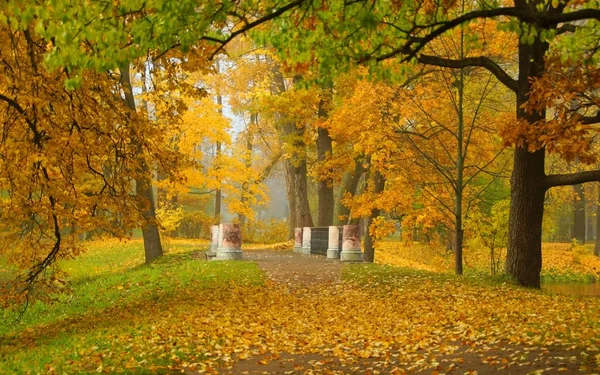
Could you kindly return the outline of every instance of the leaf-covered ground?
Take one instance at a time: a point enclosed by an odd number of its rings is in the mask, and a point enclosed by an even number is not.
[[[541,279],[548,281],[561,281],[584,282],[600,279],[600,258],[593,255],[593,244],[582,246],[576,246],[566,243],[543,243],[542,247],[543,259]],[[434,272],[451,273],[454,268],[454,260],[452,252],[445,251],[443,248],[416,243],[407,244],[398,240],[382,242],[377,246],[376,263],[417,269]],[[481,274],[490,274],[490,260],[489,250],[481,248],[473,248],[465,247],[464,252],[464,265],[466,273]],[[501,255],[499,265],[503,267],[506,253],[505,249],[501,249]]]
[[[479,277],[455,277],[450,275],[378,265],[354,265],[332,266],[322,259],[295,255],[291,251],[247,252],[252,261],[234,262],[205,262],[194,255],[198,244],[171,243],[170,255],[150,267],[139,267],[124,258],[112,265],[99,261],[109,255],[140,252],[140,243],[105,243],[90,251],[79,263],[67,264],[73,276],[73,288],[55,304],[35,304],[21,323],[0,325],[0,374],[27,373],[275,373],[490,373],[503,369],[506,374],[549,373],[598,373],[600,338],[600,298],[569,297],[522,289],[510,284]],[[80,264],[99,267],[86,275]],[[4,311],[5,323],[11,315]]]

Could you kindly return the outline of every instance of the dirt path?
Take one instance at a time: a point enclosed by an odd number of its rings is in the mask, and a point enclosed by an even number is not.
[[[385,358],[357,358],[349,362],[334,356],[316,353],[308,354],[268,353],[243,360],[236,361],[232,368],[218,370],[224,374],[469,374],[473,375],[492,374],[522,375],[533,374],[588,374],[592,367],[582,367],[588,360],[579,356],[578,353],[558,348],[523,347],[500,342],[490,346],[464,342],[440,343],[440,349],[433,348],[435,359],[439,364],[437,368],[424,370],[422,366],[412,363],[405,363],[399,350],[391,348]],[[341,262],[334,260],[327,260],[323,256],[295,254],[290,251],[248,251],[244,253],[244,259],[255,261],[272,282],[285,285],[287,290],[292,293],[301,288],[308,289],[331,286],[341,281]],[[442,347],[446,348],[453,346],[452,354],[442,354]],[[434,360],[423,355],[423,360],[429,362]]]
[[[293,288],[312,286],[320,284],[325,285],[338,282],[340,278],[341,264],[339,260],[328,260],[324,256],[314,255],[304,255],[286,251],[248,251],[244,253],[244,259],[255,261],[261,269],[265,271],[269,279],[275,282],[285,284]]]

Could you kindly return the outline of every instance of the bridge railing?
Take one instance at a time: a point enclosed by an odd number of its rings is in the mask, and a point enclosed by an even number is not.
[[[356,262],[362,261],[362,254],[360,240],[360,227],[357,225],[343,225],[345,226],[311,227],[295,228],[295,239],[294,252],[305,254],[311,254],[326,255],[328,259],[339,259],[343,261]]]

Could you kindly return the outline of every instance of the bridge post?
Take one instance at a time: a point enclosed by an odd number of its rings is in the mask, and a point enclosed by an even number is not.
[[[339,236],[339,226],[329,226],[328,235],[328,240],[327,259],[340,259]]]
[[[219,238],[219,246],[216,258],[218,260],[237,260],[242,259],[241,240],[241,234],[240,225],[238,224],[227,223],[220,225],[221,232]]]
[[[295,228],[295,237],[294,235],[295,240],[294,247],[293,251],[296,253],[300,253],[302,251],[303,241],[303,228]]]
[[[303,227],[302,232],[302,244],[301,253],[304,254],[308,254],[308,256],[311,252],[311,228],[309,227]]]
[[[360,239],[360,229],[359,225],[343,225],[343,235],[342,250],[340,256],[341,261],[348,262],[362,262],[362,255]]]

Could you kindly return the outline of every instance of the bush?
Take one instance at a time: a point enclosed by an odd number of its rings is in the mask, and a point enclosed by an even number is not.
[[[288,223],[284,221],[275,219],[271,219],[267,221],[258,221],[247,222],[244,226],[242,233],[243,242],[248,243],[259,243],[270,244],[284,242],[288,239],[289,232]]]
[[[488,262],[491,275],[495,275],[502,272],[502,267],[505,257],[504,251],[508,237],[509,200],[502,200],[493,205],[489,215],[485,215],[480,212],[472,212],[470,219],[465,223],[471,238],[467,242],[468,246],[476,252],[478,248],[483,248],[488,250],[489,254]]]
[[[214,218],[202,211],[194,211],[190,212],[185,212],[183,217],[178,226],[176,232],[176,237],[189,238],[210,238],[210,226],[214,224]]]

